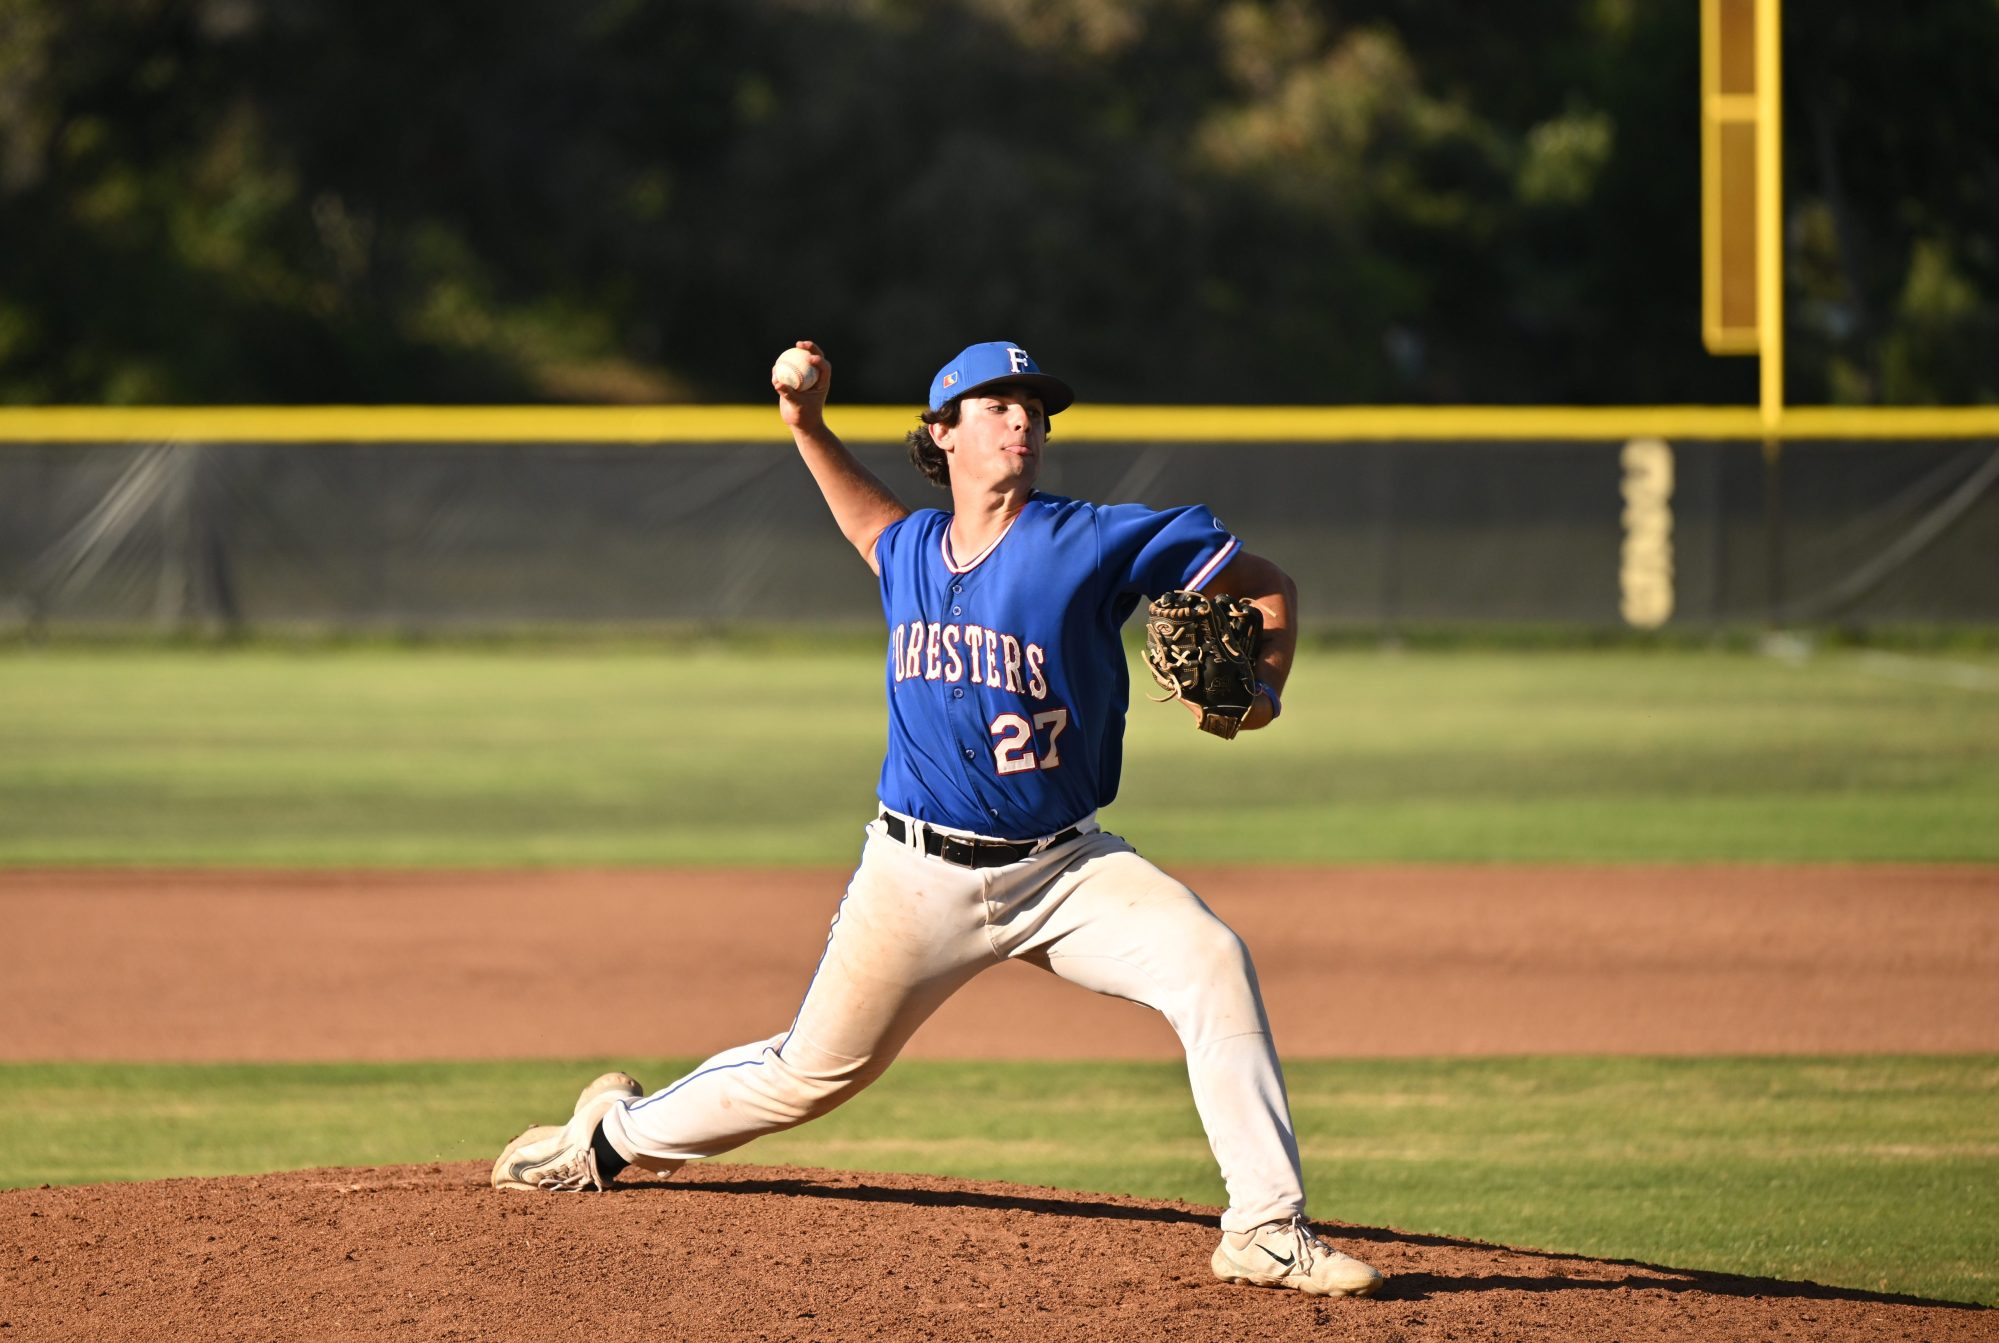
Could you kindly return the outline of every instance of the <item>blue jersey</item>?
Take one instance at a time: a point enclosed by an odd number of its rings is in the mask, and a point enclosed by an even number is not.
[[[1036,492],[998,541],[976,556],[956,557],[949,546],[950,513],[917,510],[884,530],[874,546],[889,634],[887,666],[888,740],[878,793],[887,808],[939,825],[1005,839],[1037,838],[1057,831],[1112,801],[1118,790],[1129,682],[1119,630],[1144,595],[1203,586],[1234,556],[1239,544],[1204,506],[1155,511],[1139,505],[1100,506]]]

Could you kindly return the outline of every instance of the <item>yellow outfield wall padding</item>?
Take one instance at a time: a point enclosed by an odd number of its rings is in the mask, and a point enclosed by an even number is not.
[[[714,443],[787,442],[785,429],[770,406],[673,406],[630,407],[483,406],[259,407],[0,407],[0,442],[551,442]],[[1685,406],[1628,407],[1170,406],[1079,405],[1055,418],[1053,438],[1063,442],[1621,441],[1632,438],[1762,441],[1764,433],[1757,408]],[[1789,407],[1777,435],[1786,440],[1999,438],[1999,406],[1924,408]],[[897,442],[918,420],[912,407],[834,406],[827,419],[837,433],[856,443]]]

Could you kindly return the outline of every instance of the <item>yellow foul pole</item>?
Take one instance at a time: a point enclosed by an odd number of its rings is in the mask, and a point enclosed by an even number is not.
[[[1784,407],[1783,248],[1780,95],[1780,0],[1756,0],[1755,19],[1756,95],[1757,253],[1757,329],[1760,360],[1760,414],[1765,435],[1773,437],[1780,432]]]

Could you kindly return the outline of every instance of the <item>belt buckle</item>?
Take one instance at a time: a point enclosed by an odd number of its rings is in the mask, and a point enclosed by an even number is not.
[[[973,869],[977,866],[978,848],[973,842],[949,835],[941,835],[940,840],[939,856],[949,863]]]

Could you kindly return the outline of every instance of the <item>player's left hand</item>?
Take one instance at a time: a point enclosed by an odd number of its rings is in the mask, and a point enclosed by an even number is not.
[[[1257,647],[1263,623],[1263,611],[1247,599],[1195,591],[1161,593],[1148,607],[1143,658],[1158,684],[1193,709],[1199,729],[1226,738],[1233,738],[1263,706],[1260,724],[1269,721],[1272,710],[1257,675]]]
[[[1267,697],[1259,693],[1241,724],[1242,731],[1258,730],[1270,724],[1275,715],[1271,703]],[[1198,726],[1205,712],[1203,707],[1182,698],[1181,703],[1190,713]]]

